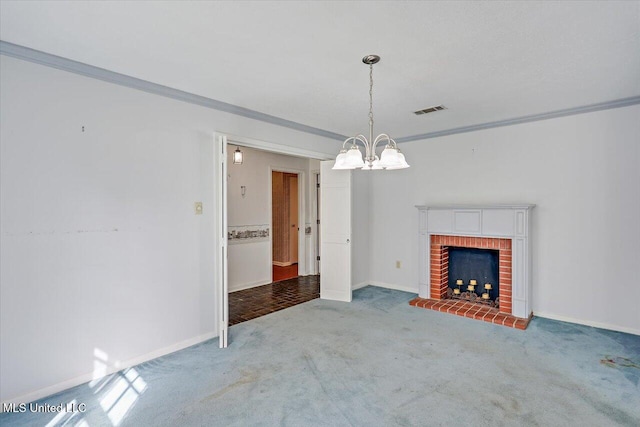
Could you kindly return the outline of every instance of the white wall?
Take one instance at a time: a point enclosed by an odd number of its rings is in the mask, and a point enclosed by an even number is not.
[[[0,401],[37,398],[92,378],[96,349],[108,354],[108,369],[150,358],[215,335],[217,328],[213,279],[213,181],[211,137],[214,130],[330,154],[338,152],[339,142],[152,95],[0,55],[0,378]],[[640,261],[640,141],[640,106],[635,106],[403,144],[411,169],[376,173],[356,172],[355,188],[366,188],[353,203],[365,209],[368,220],[355,218],[354,246],[369,235],[368,250],[356,252],[353,278],[417,290],[417,204],[529,202],[538,204],[533,213],[534,312],[542,315],[640,333],[639,294],[635,273]],[[204,202],[203,216],[193,215],[193,201]],[[401,269],[395,269],[395,260],[403,261]]]
[[[371,280],[418,290],[418,254],[417,211],[413,205],[529,202],[537,205],[533,212],[533,311],[538,315],[640,334],[640,286],[636,285],[640,256],[640,105],[401,144],[410,165],[410,169],[376,174],[374,178],[371,206]],[[395,259],[404,262],[401,269],[395,269]]]
[[[306,191],[304,205],[306,221],[308,222],[311,214],[310,198],[315,196],[315,192],[311,192],[309,184],[310,177],[309,173],[311,164],[317,164],[317,161],[242,147],[244,155],[243,165],[233,165],[232,156],[236,146],[230,143],[228,151],[228,226],[269,224],[271,228],[271,170],[290,171],[301,171],[300,177],[306,181],[298,183]],[[272,236],[270,232],[270,240],[263,241],[229,244],[228,268],[229,274],[229,290],[233,291],[266,284],[272,282]],[[301,259],[299,275],[309,274],[306,263]],[[305,236],[305,244],[300,252],[300,258],[307,260]],[[246,186],[245,198],[241,194],[241,186]],[[304,223],[300,222],[301,232],[304,232]]]
[[[92,378],[95,350],[108,354],[107,370],[167,353],[217,334],[213,265],[214,239],[212,135],[214,130],[316,151],[337,152],[340,143],[280,127],[141,92],[0,55],[0,201],[1,207],[0,342],[0,401],[23,401],[41,397]],[[204,215],[195,216],[193,202],[204,202]]]
[[[371,218],[370,211],[372,179],[372,175],[383,171],[372,171],[352,170],[352,234],[351,238],[352,264],[352,288],[356,289],[373,283],[373,276],[370,276],[370,268],[371,262],[370,233],[371,229],[370,222]]]

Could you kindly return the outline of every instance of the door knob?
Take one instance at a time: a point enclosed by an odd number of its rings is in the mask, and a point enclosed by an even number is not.
[[[350,239],[347,239],[346,242],[349,243],[350,243]]]

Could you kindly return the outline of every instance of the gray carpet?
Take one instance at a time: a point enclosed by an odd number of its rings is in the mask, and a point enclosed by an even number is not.
[[[452,315],[408,306],[408,301],[416,295],[369,286],[355,292],[352,304],[316,300],[230,327],[230,348],[218,349],[217,339],[159,358],[91,385],[81,385],[38,402],[56,404],[74,401],[87,404],[87,411],[70,419],[68,413],[51,425],[128,426],[412,426],[639,426],[640,418],[640,337],[535,317],[525,332]],[[0,425],[47,425],[56,414],[0,414]]]

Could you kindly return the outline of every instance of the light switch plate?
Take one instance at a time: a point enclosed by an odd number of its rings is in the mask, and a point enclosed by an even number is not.
[[[195,202],[194,205],[195,214],[198,215],[202,215],[203,211],[203,207],[202,202]]]

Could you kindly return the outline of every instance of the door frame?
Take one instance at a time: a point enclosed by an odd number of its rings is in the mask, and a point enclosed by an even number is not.
[[[216,202],[216,209],[217,225],[226,224],[228,206],[226,198],[226,146],[235,144],[250,148],[282,154],[317,160],[328,160],[335,157],[325,153],[239,136],[217,131],[213,133],[214,143],[214,172],[216,181],[214,187],[217,191],[213,198]],[[217,298],[216,304],[217,320],[216,330],[220,331],[220,347],[226,347],[228,342],[228,286],[225,286],[226,274],[226,262],[222,262],[222,255],[226,257],[227,239],[227,232],[220,226],[215,228],[216,232],[214,238],[218,256],[214,262],[215,267],[222,269],[221,274],[216,274],[216,281],[214,285]],[[220,168],[218,148],[220,138],[222,138],[225,149],[224,162]],[[301,187],[299,184],[299,192]]]
[[[269,166],[268,191],[269,196],[268,201],[269,216],[270,218],[269,223],[271,232],[270,237],[271,244],[269,248],[270,258],[271,263],[273,263],[273,203],[272,172],[279,172],[296,174],[298,178],[298,236],[297,240],[298,244],[298,275],[307,275],[308,273],[306,262],[307,254],[307,249],[305,243],[305,235],[304,230],[306,222],[305,207],[306,174],[304,170],[274,166]],[[271,271],[271,282],[273,282],[273,268]]]
[[[309,273],[315,275],[319,274],[320,270],[318,257],[320,257],[320,232],[321,222],[317,222],[320,220],[320,207],[319,203],[320,193],[320,169],[315,169],[311,171],[312,180],[311,185],[313,196],[311,200],[311,226],[316,232],[312,234],[312,240],[311,244],[314,249],[309,254],[315,254],[315,257],[309,258]]]
[[[215,252],[214,267],[216,271],[215,295],[217,300],[216,313],[216,329],[218,333],[220,348],[226,348],[228,344],[228,269],[227,258],[228,254],[227,217],[227,152],[228,140],[226,135],[218,133],[213,134],[214,151],[213,160],[214,182],[215,225],[214,242]]]

